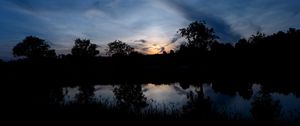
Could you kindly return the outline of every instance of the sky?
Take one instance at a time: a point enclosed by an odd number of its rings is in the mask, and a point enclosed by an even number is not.
[[[20,42],[27,36],[31,35],[39,37],[46,40],[58,53],[68,53],[72,47],[76,38],[89,39],[94,43],[98,44],[100,52],[104,54],[107,43],[117,40],[123,41],[136,48],[137,51],[149,54],[154,54],[173,49],[182,42],[177,33],[178,29],[186,27],[190,23],[197,20],[204,20],[208,26],[214,28],[221,42],[232,43],[236,42],[239,38],[246,38],[259,31],[267,34],[271,34],[280,30],[284,31],[291,27],[296,28],[300,28],[300,0],[0,0],[0,59],[8,59],[12,58],[12,50],[13,46]]]

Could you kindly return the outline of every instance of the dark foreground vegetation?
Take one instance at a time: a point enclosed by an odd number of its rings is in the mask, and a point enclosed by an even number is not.
[[[102,103],[88,102],[82,102],[71,104],[66,107],[59,104],[49,104],[49,93],[54,89],[58,87],[77,85],[87,87],[91,84],[100,83],[119,84],[164,83],[179,82],[184,85],[194,83],[215,83],[219,89],[229,92],[240,90],[247,90],[250,83],[258,83],[265,86],[268,91],[274,90],[287,93],[293,92],[299,96],[299,79],[300,63],[299,59],[300,53],[300,30],[292,28],[285,32],[280,31],[271,35],[266,35],[262,33],[258,33],[247,39],[240,39],[236,44],[224,43],[219,42],[212,28],[208,28],[203,22],[194,22],[186,28],[180,29],[178,33],[183,37],[186,42],[182,44],[178,49],[155,55],[147,55],[137,52],[129,45],[121,41],[115,41],[108,44],[107,52],[108,56],[98,56],[99,52],[96,44],[91,43],[90,40],[79,39],[75,40],[75,44],[72,49],[70,54],[56,55],[55,51],[43,40],[39,38],[31,36],[26,37],[23,41],[15,46],[13,50],[13,54],[21,59],[10,61],[0,61],[1,74],[4,88],[6,93],[11,94],[9,98],[10,103],[18,107],[13,110],[23,113],[19,116],[26,116],[26,113],[32,113],[39,117],[44,117],[38,115],[52,115],[56,118],[61,119],[70,117],[79,119],[85,117],[92,119],[122,119],[141,120],[148,121],[153,119],[158,120],[174,120],[178,121],[193,120],[197,121],[202,120],[213,123],[220,123],[217,120],[231,124],[253,125],[257,122],[262,123],[266,122],[271,125],[274,121],[271,115],[276,115],[276,104],[269,100],[267,94],[262,93],[262,97],[258,101],[253,103],[259,106],[252,112],[258,115],[256,121],[252,122],[237,119],[231,120],[219,113],[216,113],[210,110],[209,100],[203,97],[199,97],[191,101],[188,113],[181,115],[174,114],[168,115],[153,110],[145,114],[130,110],[127,105],[122,104],[121,107],[108,107]],[[260,114],[265,110],[269,111],[269,115]],[[275,109],[268,109],[271,105]],[[132,101],[136,104],[143,104]],[[11,95],[12,91],[16,92]],[[278,125],[282,124],[278,121]]]

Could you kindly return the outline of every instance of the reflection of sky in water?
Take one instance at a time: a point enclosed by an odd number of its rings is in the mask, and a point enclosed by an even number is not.
[[[287,95],[285,95],[277,93],[271,93],[272,99],[277,101],[277,100],[281,102],[279,103],[282,108],[281,109],[281,118],[282,118],[286,120],[292,120],[298,118],[296,117],[300,118],[299,116],[300,112],[300,100],[299,96],[298,98],[293,94],[291,93]]]
[[[157,107],[160,109],[164,109],[168,108],[172,109],[179,109],[183,107],[188,101],[187,96],[187,94],[191,92],[196,93],[195,91],[196,87],[192,86],[186,89],[182,89],[179,84],[180,83],[174,83],[176,84],[167,85],[163,84],[161,85],[149,84],[143,85],[142,89],[145,96],[148,100],[152,101],[150,105],[153,105],[150,107]]]
[[[116,103],[116,99],[114,95],[113,88],[114,90],[115,86],[109,85],[98,85],[94,86],[95,90],[94,95],[95,95],[94,98],[98,101],[102,102],[106,102],[108,104],[114,104]]]
[[[63,91],[65,104],[69,103],[70,102],[75,102],[76,100],[76,95],[80,93],[78,85],[77,87],[66,87],[62,89]]]
[[[187,95],[191,93],[196,94],[200,87],[190,86],[186,89],[182,88],[178,82],[173,84],[163,84],[159,85],[151,84],[146,84],[142,85],[142,90],[144,95],[147,99],[149,106],[144,110],[156,108],[155,109],[167,111],[172,109],[179,110],[189,101]],[[240,116],[243,118],[251,118],[251,114],[250,111],[254,96],[261,90],[261,86],[256,84],[255,83],[252,87],[253,94],[249,100],[245,99],[237,93],[233,96],[228,95],[213,91],[212,85],[204,84],[203,87],[204,96],[209,98],[212,102],[215,110],[220,112],[224,112],[230,116]],[[272,99],[275,100],[279,100],[282,107],[281,116],[286,119],[292,119],[289,117],[299,118],[300,108],[300,98],[291,93],[287,95],[276,93],[271,93]],[[95,88],[94,97],[97,101],[101,102],[105,102],[110,105],[115,105],[116,101],[117,101],[113,91],[116,86],[110,85],[97,85],[93,87]],[[71,88],[67,87],[63,88],[64,96],[65,103],[72,102],[76,101],[76,97],[80,92],[78,87]]]
[[[250,100],[245,99],[241,96],[240,96],[238,92],[237,92],[235,96],[232,96],[216,92],[213,90],[212,85],[203,85],[203,89],[205,96],[209,97],[213,104],[214,109],[215,109],[219,112],[224,112],[228,115],[233,117],[234,116],[240,116],[243,118],[251,118],[251,114],[250,112],[252,99],[255,94],[259,92],[257,91],[260,90],[260,86],[255,84],[252,86],[253,94],[253,95]]]

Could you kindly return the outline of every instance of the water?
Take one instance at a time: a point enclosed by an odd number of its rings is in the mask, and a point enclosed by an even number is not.
[[[224,114],[230,118],[254,119],[255,115],[252,114],[262,114],[255,112],[256,108],[261,108],[255,106],[263,105],[270,105],[265,108],[275,107],[280,109],[271,109],[274,110],[278,110],[279,115],[277,116],[282,120],[295,120],[300,118],[300,97],[295,94],[296,93],[291,92],[287,94],[276,92],[267,92],[258,84],[253,84],[241,90],[232,90],[231,88],[222,90],[216,86],[212,84],[186,85],[181,85],[180,83],[162,84],[150,84],[132,85],[98,85],[83,87],[76,86],[74,87],[62,87],[63,99],[57,103],[67,106],[72,103],[76,103],[85,99],[89,99],[94,102],[103,103],[107,106],[118,106],[120,103],[132,106],[133,109],[138,108],[143,112],[150,110],[161,111],[172,114],[175,112],[183,114],[193,108],[197,108],[199,101],[201,101],[199,105],[204,104],[203,101],[207,101],[214,112],[216,112]],[[260,103],[265,100],[267,103]],[[267,115],[272,117],[272,112],[271,115]]]

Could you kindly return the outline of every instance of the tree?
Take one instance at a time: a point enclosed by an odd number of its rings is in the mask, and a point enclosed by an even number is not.
[[[122,105],[122,107],[136,107],[134,108],[139,109],[145,107],[147,104],[147,98],[144,96],[141,85],[139,84],[124,84],[117,87],[113,90],[113,91],[120,105]]]
[[[128,55],[134,52],[134,48],[127,44],[119,40],[115,40],[115,41],[108,44],[109,49],[107,53],[108,55],[115,56],[123,56]]]
[[[240,39],[235,45],[235,48],[240,49],[244,49],[244,50],[250,47],[250,43],[245,39],[244,38]]]
[[[249,43],[251,43],[254,47],[259,48],[265,47],[266,46],[270,46],[266,43],[265,38],[266,38],[266,34],[259,32],[257,32],[256,35],[252,35],[249,39],[249,41],[248,39]]]
[[[79,86],[79,90],[80,92],[81,93],[77,94],[76,98],[77,96],[78,103],[82,104],[86,104],[90,103],[94,100],[93,98],[95,89],[94,86],[88,85],[81,85],[83,86]]]
[[[256,42],[260,41],[266,37],[266,34],[259,32],[255,33],[257,34],[251,36],[249,39],[250,42]]]
[[[168,54],[173,55],[175,54],[175,51],[174,50],[170,50],[170,53]]]
[[[207,27],[205,22],[200,22],[196,21],[192,23],[186,28],[183,28],[179,30],[180,35],[186,39],[188,41],[182,45],[181,46],[180,48],[186,48],[191,49],[195,48],[196,49],[200,49],[204,51],[207,51],[212,43],[215,42],[218,37],[219,36],[214,35],[214,33],[215,33],[213,28],[209,28]]]
[[[228,43],[224,44],[226,43],[221,43],[215,42],[213,43],[212,43],[211,47],[211,51],[217,53],[227,53],[233,50],[234,48],[232,44]]]
[[[99,54],[99,51],[97,49],[98,46],[97,45],[90,42],[90,40],[84,39],[79,39],[79,38],[75,40],[75,44],[72,49],[71,52],[73,56],[80,57],[94,57]]]
[[[274,101],[271,96],[268,92],[261,90],[258,95],[254,97],[254,101],[251,103],[252,107],[250,111],[255,120],[259,123],[263,123],[270,124],[275,123],[273,122],[277,120],[276,119],[280,116],[281,107],[279,103],[279,101]]]
[[[17,57],[22,56],[24,56],[28,58],[33,59],[56,57],[56,55],[55,50],[50,49],[50,45],[44,40],[37,37],[32,36],[28,36],[21,42],[16,45],[13,49],[13,55]]]
[[[212,102],[209,97],[205,97],[204,93],[203,88],[204,87],[200,86],[200,90],[196,91],[195,93],[191,91],[188,94],[187,92],[187,97],[189,101],[188,101],[186,105],[183,106],[183,117],[190,119],[196,119],[202,121],[207,121],[208,119],[217,118],[213,115],[212,106]]]

